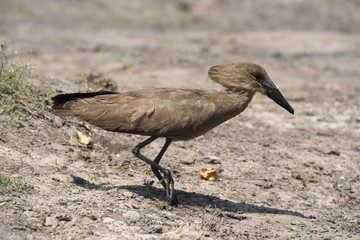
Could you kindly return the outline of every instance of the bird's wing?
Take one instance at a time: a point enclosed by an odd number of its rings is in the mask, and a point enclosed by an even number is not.
[[[219,113],[217,103],[213,101],[212,91],[177,89],[152,89],[150,90],[142,90],[116,94],[106,95],[101,95],[89,98],[80,99],[71,104],[71,109],[74,116],[81,120],[89,122],[89,123],[111,131],[127,132],[137,134],[163,136],[176,135],[184,134],[184,131],[197,131],[197,127],[209,120]]]

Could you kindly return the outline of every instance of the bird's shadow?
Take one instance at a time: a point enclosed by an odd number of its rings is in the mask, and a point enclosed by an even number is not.
[[[302,214],[297,212],[267,207],[259,206],[242,202],[239,203],[221,199],[217,197],[197,193],[193,192],[188,192],[180,190],[176,190],[176,193],[180,202],[180,206],[197,207],[204,208],[209,206],[226,211],[236,213],[254,213],[287,215],[292,216],[310,219],[316,218],[312,216],[306,216]],[[88,181],[80,177],[75,176],[71,176],[73,179],[73,183],[78,186],[84,188],[91,190],[100,190],[107,191],[113,189],[124,189],[146,198],[153,199],[157,199],[162,201],[166,201],[165,191],[161,188],[157,188],[149,185],[136,185],[114,186],[104,186],[95,184]]]

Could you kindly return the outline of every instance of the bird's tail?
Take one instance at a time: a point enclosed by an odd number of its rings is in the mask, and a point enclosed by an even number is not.
[[[100,92],[80,93],[73,93],[56,95],[50,99],[53,101],[52,109],[54,115],[61,116],[72,116],[72,107],[73,103],[77,101],[75,100],[81,99],[88,98],[100,95],[110,94],[114,94],[116,92],[102,91],[98,91]]]

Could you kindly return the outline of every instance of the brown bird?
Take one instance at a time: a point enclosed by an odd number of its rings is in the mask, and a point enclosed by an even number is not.
[[[294,115],[294,111],[270,78],[264,68],[256,64],[247,62],[239,62],[210,67],[208,74],[210,78],[225,87],[226,91],[191,89],[161,88],[131,91],[122,93],[108,92],[80,93],[63,94],[52,97],[54,114],[60,116],[73,116],[80,120],[110,131],[135,134],[145,135],[150,137],[133,148],[132,152],[138,158],[151,165],[152,170],[165,189],[171,205],[178,205],[178,200],[174,193],[174,181],[170,171],[158,164],[172,141],[185,140],[196,138],[229,119],[234,117],[243,111],[247,107],[255,93],[259,92],[266,95]],[[141,149],[159,137],[166,138],[165,143],[156,158],[152,160],[140,153]]]

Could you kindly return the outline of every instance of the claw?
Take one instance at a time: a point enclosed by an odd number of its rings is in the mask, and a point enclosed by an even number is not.
[[[166,194],[170,203],[170,205],[175,206],[177,206],[179,202],[175,194],[174,193],[174,181],[172,177],[170,170],[167,175],[164,178],[166,182]]]

